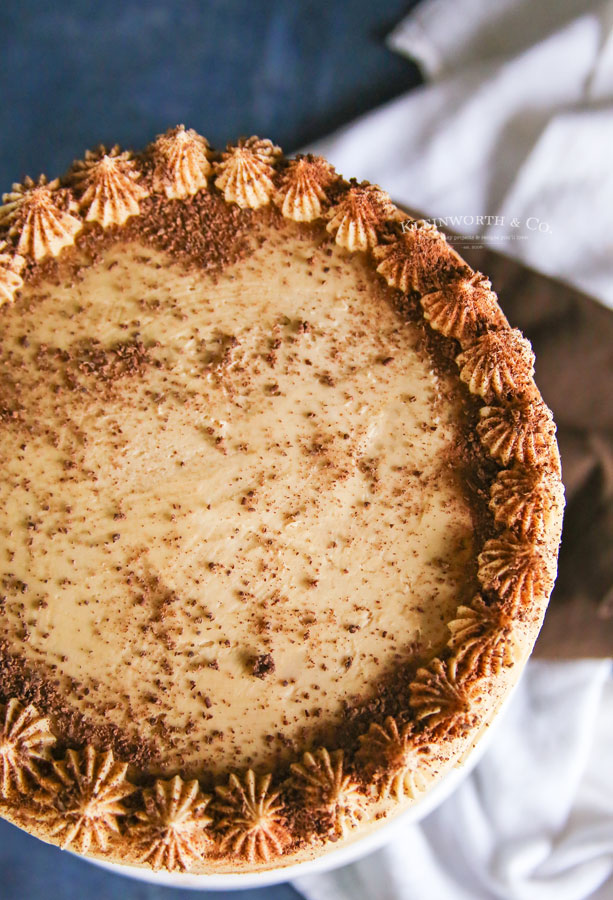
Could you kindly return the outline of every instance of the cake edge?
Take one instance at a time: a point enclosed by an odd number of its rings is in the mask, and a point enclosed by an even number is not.
[[[340,177],[326,160],[309,155],[287,159],[272,142],[252,136],[216,153],[197,132],[180,126],[159,137],[140,154],[102,147],[89,152],[60,179],[27,179],[4,196],[0,214],[0,305],[11,302],[43,262],[68,251],[85,230],[119,228],[138,214],[150,195],[180,202],[201,191],[212,191],[243,210],[274,205],[293,222],[325,221],[327,230],[347,253],[364,253],[378,273],[405,302],[418,304],[429,327],[457,345],[458,376],[471,394],[483,400],[477,431],[483,447],[501,467],[491,487],[490,508],[497,535],[487,540],[478,558],[481,593],[455,613],[446,652],[419,670],[409,690],[410,723],[400,724],[391,718],[373,724],[361,737],[353,759],[345,760],[343,751],[321,747],[293,762],[290,777],[276,784],[273,773],[231,772],[212,797],[203,794],[197,780],[159,779],[143,787],[129,780],[127,764],[94,747],[67,750],[63,758],[55,758],[52,720],[11,697],[0,709],[0,814],[42,839],[106,861],[197,873],[251,871],[288,865],[351,840],[403,810],[461,761],[493,718],[523,669],[539,630],[553,584],[562,523],[563,497],[554,422],[533,380],[533,357],[529,343],[506,321],[487,277],[471,269],[434,226],[400,211],[379,186]],[[302,815],[298,829],[295,808]]]

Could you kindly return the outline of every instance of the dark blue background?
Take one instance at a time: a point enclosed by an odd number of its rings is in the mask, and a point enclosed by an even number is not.
[[[173,3],[154,0],[0,0],[0,192],[27,174],[57,176],[87,148],[102,142],[141,147],[166,128],[181,122],[200,131],[217,147],[243,134],[260,133],[291,151],[420,82],[416,67],[385,49],[383,38],[414,3],[394,0],[378,5],[372,0],[179,0]],[[129,881],[47,846],[0,820],[0,900],[116,900],[169,900],[190,894]],[[287,886],[232,894],[239,900],[295,900],[297,893]],[[209,898],[228,896],[211,891]]]
[[[87,148],[101,142],[140,147],[169,126],[182,122],[200,131],[217,147],[245,133],[271,137],[288,152],[419,82],[416,66],[385,49],[383,38],[413,3],[391,0],[379,6],[372,0],[182,0],[175,2],[152,0],[2,0],[0,7],[0,185],[7,185],[26,174],[59,174]]]

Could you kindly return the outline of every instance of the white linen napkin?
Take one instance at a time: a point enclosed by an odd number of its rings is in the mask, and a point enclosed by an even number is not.
[[[305,149],[325,155],[342,173],[382,184],[396,201],[446,222],[450,228],[572,284],[613,308],[613,1],[573,0],[424,0],[390,36],[389,46],[419,62],[427,83]],[[613,893],[613,685],[609,661],[531,662],[483,760],[454,794],[420,824],[401,829],[386,847],[358,862],[333,872],[299,878],[293,884],[309,900],[532,900],[611,900]]]
[[[471,235],[545,273],[563,279],[613,307],[613,47],[613,0],[496,0],[426,0],[391,34],[389,45],[419,62],[428,83],[393,101],[308,148],[326,156],[340,172],[382,184],[395,200],[447,223],[453,230]]]

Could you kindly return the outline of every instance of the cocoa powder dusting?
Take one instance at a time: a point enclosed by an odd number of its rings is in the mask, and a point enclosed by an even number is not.
[[[5,640],[0,640],[0,700],[5,703],[13,697],[25,704],[33,703],[39,712],[52,718],[53,730],[60,742],[60,746],[79,747],[91,744],[100,750],[111,749],[118,758],[129,763],[140,772],[146,771],[149,766],[157,761],[158,752],[152,743],[139,735],[129,735],[113,724],[101,725],[89,721],[86,716],[75,710],[66,699],[50,682],[45,676],[31,668],[24,660],[12,654]]]

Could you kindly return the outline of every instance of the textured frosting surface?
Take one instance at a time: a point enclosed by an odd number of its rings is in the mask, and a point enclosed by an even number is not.
[[[193,771],[281,761],[340,719],[344,703],[371,695],[373,682],[397,664],[441,649],[459,599],[470,599],[475,576],[472,518],[458,472],[448,463],[461,437],[462,407],[448,375],[436,375],[419,326],[401,319],[376,274],[329,242],[321,228],[306,237],[291,223],[261,230],[268,240],[250,256],[213,277],[136,243],[108,247],[98,262],[58,286],[44,281],[25,291],[13,315],[5,316],[3,392],[18,378],[20,414],[0,430],[0,528],[6,553],[0,562],[5,597],[2,630],[10,650],[41,669],[72,706],[96,724],[114,723],[127,737],[148,736],[152,771]]]
[[[246,871],[294,864],[361,837],[420,797],[469,754],[511,691],[534,644],[554,581],[564,502],[554,422],[534,383],[531,345],[506,320],[488,278],[467,265],[432,224],[408,218],[377,185],[344,179],[320,156],[285,157],[271,141],[251,136],[218,152],[196,133],[178,125],[137,154],[114,147],[88,151],[61,179],[27,178],[4,195],[0,213],[0,534],[0,814],[55,845],[116,862],[197,873]]]

